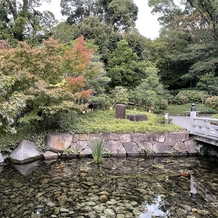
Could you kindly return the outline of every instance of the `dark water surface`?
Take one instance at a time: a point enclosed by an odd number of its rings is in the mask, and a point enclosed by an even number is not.
[[[218,159],[212,158],[191,157],[187,158],[159,158],[106,158],[101,165],[94,164],[90,158],[65,160],[61,160],[54,162],[36,162],[32,164],[11,166],[10,164],[4,166],[0,175],[0,218],[12,217],[21,218],[56,217],[95,218],[123,218],[134,217],[141,218],[164,217],[192,218],[205,217],[218,217]]]

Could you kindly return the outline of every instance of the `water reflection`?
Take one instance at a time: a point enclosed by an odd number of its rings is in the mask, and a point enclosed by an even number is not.
[[[169,203],[163,200],[161,196],[159,195],[158,195],[151,204],[146,203],[145,206],[145,212],[140,215],[139,218],[148,218],[155,217],[166,218],[170,217],[170,211],[165,208],[170,205],[169,204]]]
[[[12,164],[13,167],[18,170],[21,174],[25,176],[29,175],[39,166],[40,162],[41,161],[35,161],[35,162],[24,164]]]
[[[144,218],[157,217],[196,217],[218,217],[217,207],[216,209],[218,192],[218,161],[215,159],[204,159],[196,157],[191,158],[156,158],[152,159],[134,158],[112,158],[104,159],[102,164],[98,165],[88,158],[84,159],[60,160],[53,162],[40,162],[32,167],[16,169],[9,165],[5,165],[0,176],[0,199],[1,205],[0,218],[13,217],[62,217],[89,218],[111,217],[115,218],[132,217]],[[185,176],[180,172],[194,172],[189,176]],[[195,188],[194,199],[189,193]]]

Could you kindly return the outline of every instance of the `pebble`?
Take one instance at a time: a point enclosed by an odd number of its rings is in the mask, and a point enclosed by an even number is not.
[[[47,165],[44,162],[44,168],[40,168],[30,176],[26,177],[9,168],[7,173],[3,170],[0,179],[0,185],[1,189],[0,196],[1,207],[0,214],[0,218],[17,217],[40,218],[49,217],[53,218],[66,217],[86,218],[88,213],[89,218],[116,218],[147,217],[146,213],[152,208],[156,207],[163,213],[171,212],[173,217],[185,217],[189,218],[209,216],[211,217],[217,215],[218,213],[205,203],[202,197],[198,199],[196,194],[195,201],[200,205],[204,205],[204,209],[197,207],[189,197],[190,180],[180,176],[179,171],[182,166],[187,167],[193,166],[193,168],[199,166],[198,160],[186,164],[187,159],[178,161],[174,161],[166,159],[164,162],[158,162],[158,159],[151,160],[137,161],[122,159],[113,161],[106,159],[110,164],[104,164],[108,167],[99,169],[91,160],[88,166],[84,159],[66,162],[54,163]],[[218,180],[212,179],[208,173],[209,180],[213,181],[213,187],[218,187]],[[86,168],[85,172],[78,169]],[[107,169],[111,165],[112,169]],[[170,164],[170,166],[164,166]]]

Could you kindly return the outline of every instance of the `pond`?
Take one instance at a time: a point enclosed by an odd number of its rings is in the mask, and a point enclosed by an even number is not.
[[[141,218],[164,217],[183,218],[214,217],[218,217],[218,160],[214,158],[191,157],[187,158],[169,158],[164,157],[146,158],[132,158],[105,158],[101,165],[94,164],[92,158],[58,160],[53,162],[35,162],[31,164],[13,166],[8,164],[4,166],[0,175],[0,203],[1,207],[0,214],[0,218],[17,217],[27,218],[50,217],[101,218],[123,218],[134,217]]]

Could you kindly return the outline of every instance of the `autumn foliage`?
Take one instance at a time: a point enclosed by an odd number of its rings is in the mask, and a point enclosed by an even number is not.
[[[67,73],[68,73],[71,75],[77,76],[83,74],[85,70],[87,70],[89,67],[91,63],[91,61],[92,51],[88,49],[85,45],[84,37],[82,36],[76,40],[76,43],[71,50],[67,50],[64,55],[64,65]]]
[[[90,78],[93,73],[93,68],[91,74],[87,76],[91,63],[91,57],[93,52],[85,46],[84,36],[80,36],[75,42],[74,46],[70,49],[66,49],[66,47],[57,40],[51,38],[48,40],[44,40],[42,45],[38,47],[31,47],[24,42],[20,42],[16,48],[8,48],[4,46],[0,46],[0,78],[1,82],[0,89],[0,118],[5,120],[4,125],[0,126],[0,132],[10,131],[11,127],[15,125],[15,120],[21,123],[29,124],[31,126],[38,125],[38,122],[52,123],[58,120],[62,113],[78,113],[83,111],[87,106],[88,99],[92,93],[91,89],[86,90],[86,85],[84,75]],[[8,104],[7,108],[2,106]],[[9,105],[11,101],[14,105]],[[22,98],[22,106],[20,103]]]
[[[89,98],[92,93],[92,90],[91,89],[87,90],[82,90],[85,85],[83,80],[83,76],[82,75],[77,77],[73,78],[75,77],[69,77],[69,75],[66,79],[66,86],[68,90],[73,92],[77,93],[80,99],[85,99]]]
[[[9,49],[10,47],[8,43],[3,40],[0,40],[0,49]]]

